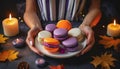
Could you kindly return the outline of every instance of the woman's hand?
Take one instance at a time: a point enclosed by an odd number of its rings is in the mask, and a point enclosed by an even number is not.
[[[43,54],[39,51],[37,51],[39,50],[35,48],[35,43],[34,45],[36,35],[37,35],[40,30],[39,28],[35,27],[33,28],[32,28],[29,30],[27,35],[26,42],[31,50],[36,53],[40,55],[41,55]]]
[[[83,24],[82,25],[81,23],[80,28],[85,35],[87,39],[87,44],[86,48],[81,51],[80,55],[82,55],[90,50],[93,46],[95,42],[94,33],[91,27]]]

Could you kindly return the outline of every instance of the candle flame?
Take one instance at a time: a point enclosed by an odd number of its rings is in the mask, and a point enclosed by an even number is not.
[[[10,13],[9,15],[9,19],[10,21],[12,17]]]
[[[17,42],[19,40],[17,37]]]
[[[114,25],[116,25],[116,20],[114,20]]]
[[[17,38],[16,41],[16,43],[20,42],[19,38]]]

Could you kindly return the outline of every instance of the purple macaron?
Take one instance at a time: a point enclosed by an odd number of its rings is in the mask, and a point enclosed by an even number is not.
[[[78,43],[77,38],[73,37],[71,37],[63,41],[62,42],[63,46],[65,47],[67,51],[72,52],[79,50],[78,49]]]
[[[53,33],[55,37],[63,37],[68,35],[67,30],[62,28],[59,28],[55,29]]]
[[[77,38],[73,37],[71,37],[67,39],[63,41],[62,40],[62,44],[66,47],[74,47],[78,45],[78,43]]]
[[[56,29],[56,25],[54,24],[48,24],[45,26],[45,30],[50,31],[48,32],[52,32]]]
[[[60,28],[56,28],[58,29],[55,29],[53,33],[53,37],[61,41],[62,40],[66,40],[64,39],[68,38],[68,34],[66,29]]]
[[[73,52],[78,50],[79,49],[77,44],[75,47],[67,47],[66,50],[70,52]]]
[[[60,37],[52,36],[56,39],[62,41],[68,38],[68,36]]]

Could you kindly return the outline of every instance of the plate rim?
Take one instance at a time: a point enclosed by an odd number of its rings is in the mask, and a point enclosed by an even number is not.
[[[75,52],[69,52],[64,54],[54,54],[54,53],[51,53],[46,50],[42,47],[42,44],[40,44],[40,42],[38,42],[38,36],[35,37],[35,46],[43,54],[49,57],[52,57],[52,58],[68,58],[74,56],[81,52],[81,50],[83,50],[86,47],[86,43],[87,41],[86,41],[86,38],[81,42],[81,45],[83,45],[82,49],[80,49],[79,51],[75,51]],[[44,49],[46,51],[46,53],[44,51],[41,50],[41,48]],[[70,53],[71,55],[68,55]],[[41,47],[40,46],[41,46]],[[40,48],[39,47],[40,47]]]

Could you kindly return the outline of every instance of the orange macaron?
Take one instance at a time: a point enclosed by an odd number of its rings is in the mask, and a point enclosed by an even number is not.
[[[71,21],[65,20],[61,20],[57,22],[56,27],[59,28],[63,28],[69,30],[73,27],[72,26],[70,22]]]
[[[44,46],[44,48],[48,51],[52,53],[57,53],[59,49],[60,48],[49,48],[51,47]]]
[[[57,39],[53,38],[44,38],[43,44],[45,49],[48,51],[52,53],[54,53],[58,52],[60,43]]]

